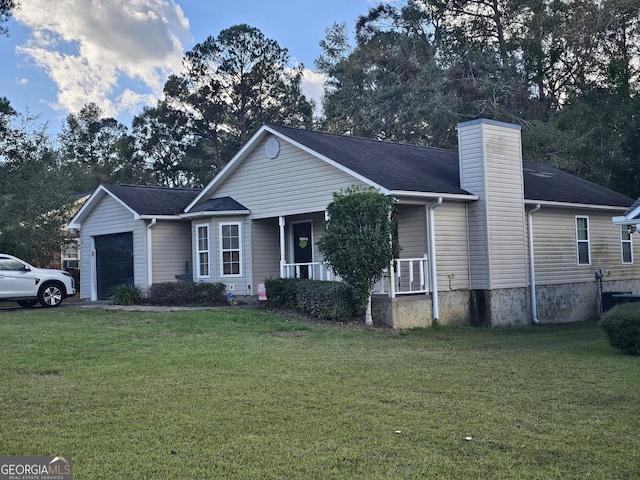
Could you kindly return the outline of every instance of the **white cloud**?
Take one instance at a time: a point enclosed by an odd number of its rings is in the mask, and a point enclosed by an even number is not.
[[[49,0],[32,0],[22,3],[15,13],[16,19],[33,30],[28,44],[18,49],[32,58],[57,85],[58,93],[55,108],[75,112],[88,102],[95,102],[110,116],[116,116],[123,111],[133,111],[142,104],[152,103],[160,95],[167,75],[180,70],[183,53],[183,43],[190,40],[189,23],[180,7],[171,0],[60,0],[56,2]]]
[[[304,69],[301,84],[301,89],[306,97],[314,100],[316,104],[316,108],[313,114],[317,117],[321,116],[322,112],[322,100],[324,92],[324,83],[326,80],[326,75],[308,69]]]

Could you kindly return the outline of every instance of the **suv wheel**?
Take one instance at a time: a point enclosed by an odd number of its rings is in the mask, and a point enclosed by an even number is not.
[[[63,291],[63,287],[58,283],[48,283],[42,286],[38,294],[38,299],[40,303],[43,307],[55,307],[59,306],[62,301],[64,297]]]

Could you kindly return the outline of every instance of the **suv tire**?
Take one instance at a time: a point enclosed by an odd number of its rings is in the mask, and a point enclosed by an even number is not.
[[[64,298],[65,298],[64,287],[63,285],[57,282],[50,282],[44,284],[40,289],[38,293],[38,300],[42,306],[47,308],[51,307],[55,307],[59,306]]]

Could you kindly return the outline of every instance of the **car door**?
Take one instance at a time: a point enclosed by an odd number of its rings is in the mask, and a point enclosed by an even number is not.
[[[0,256],[0,298],[27,297],[32,297],[36,295],[35,274],[31,271],[27,265],[13,258],[5,256]]]

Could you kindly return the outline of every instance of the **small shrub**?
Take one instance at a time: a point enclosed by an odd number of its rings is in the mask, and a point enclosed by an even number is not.
[[[196,305],[222,305],[227,303],[225,292],[227,286],[223,283],[217,282],[215,283],[196,283],[194,289],[194,294],[193,303]]]
[[[110,288],[109,297],[112,302],[117,305],[138,305],[142,303],[143,299],[142,289],[138,285],[122,284]]]
[[[185,305],[188,300],[193,298],[195,285],[193,282],[166,282],[152,284],[149,290],[149,303],[153,305],[170,306],[178,306]]]
[[[225,287],[224,283],[206,283],[180,282],[169,282],[153,284],[149,290],[149,303],[153,305],[172,306],[202,306],[221,305],[226,304]]]
[[[621,350],[625,353],[633,355],[640,355],[640,303],[626,303],[617,306],[605,313],[601,318],[599,325],[606,334],[610,345]]]

